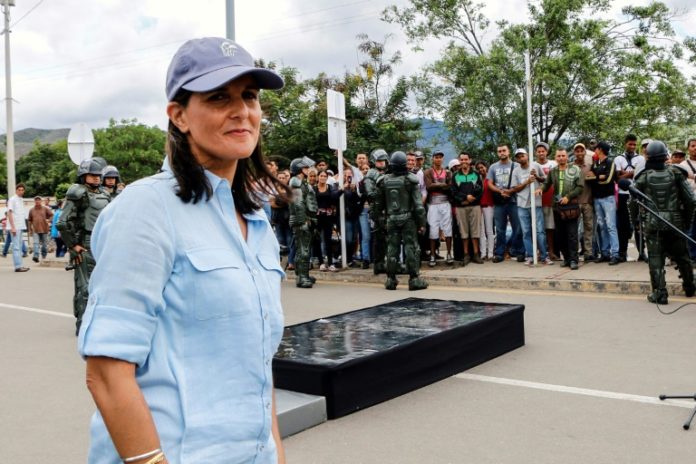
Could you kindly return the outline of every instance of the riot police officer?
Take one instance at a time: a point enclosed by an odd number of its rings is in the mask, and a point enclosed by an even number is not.
[[[653,204],[645,205],[656,211],[665,219],[681,230],[686,231],[691,225],[696,205],[696,199],[686,181],[686,172],[678,166],[664,164],[670,154],[664,142],[654,141],[647,146],[647,160],[645,169],[636,176],[634,186],[650,198]],[[652,292],[648,297],[648,301],[660,304],[668,304],[668,298],[664,271],[665,257],[669,257],[676,265],[682,279],[684,292],[689,297],[693,296],[696,292],[692,267],[685,239],[652,215],[641,213],[647,245],[649,268]],[[635,211],[636,205],[633,201],[631,207]]]
[[[397,150],[390,156],[390,172],[377,180],[377,210],[374,214],[386,214],[387,252],[387,261],[386,265],[387,279],[384,287],[389,290],[395,290],[398,284],[396,275],[399,270],[399,255],[403,242],[406,269],[409,274],[409,290],[418,290],[427,288],[428,284],[425,280],[419,277],[420,261],[420,251],[418,243],[418,234],[425,231],[426,218],[418,183],[418,178],[413,174],[408,172],[406,164],[406,153]]]
[[[111,199],[110,195],[101,188],[101,178],[102,172],[106,166],[106,162],[100,158],[93,158],[84,161],[79,165],[77,183],[72,185],[67,191],[65,204],[61,215],[56,225],[61,234],[62,238],[70,252],[71,262],[74,267],[74,277],[75,291],[73,300],[74,314],[76,318],[76,334],[78,333],[87,303],[89,278],[95,266],[95,261],[91,252],[91,235],[100,212],[107,206]]]
[[[386,173],[388,165],[389,156],[385,150],[380,148],[373,150],[370,157],[373,163],[373,167],[368,171],[364,179],[364,186],[369,207],[369,216],[372,226],[371,234],[373,246],[372,252],[373,262],[373,271],[375,275],[386,272],[386,219],[383,212],[378,210],[376,203],[378,193],[377,188],[378,179]]]
[[[292,201],[289,206],[289,223],[293,230],[295,249],[295,264],[296,286],[300,288],[311,288],[316,280],[309,275],[311,252],[311,246],[313,234],[316,227],[318,206],[314,190],[307,182],[307,175],[310,167],[314,166],[314,160],[306,157],[293,159],[290,164],[291,176],[289,187],[292,192]]]
[[[101,174],[102,180],[102,186],[105,192],[109,194],[112,200],[117,196],[120,192],[117,187],[120,182],[121,182],[119,172],[116,167],[112,165],[108,165],[103,169]]]

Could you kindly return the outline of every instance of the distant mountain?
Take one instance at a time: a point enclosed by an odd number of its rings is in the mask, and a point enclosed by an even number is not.
[[[422,134],[420,139],[416,142],[419,149],[423,148],[427,149],[430,153],[440,151],[445,154],[445,163],[457,156],[457,148],[449,141],[450,133],[442,121],[425,118],[416,119],[421,125]]]
[[[44,129],[28,128],[14,132],[15,150],[15,158],[18,159],[30,151],[35,141],[50,144],[60,140],[66,140],[70,129]],[[0,135],[0,150],[6,153],[6,134]]]

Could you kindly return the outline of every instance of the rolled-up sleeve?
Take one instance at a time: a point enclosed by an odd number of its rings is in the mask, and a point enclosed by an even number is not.
[[[83,356],[104,356],[119,359],[142,366],[147,360],[158,323],[158,316],[165,308],[163,292],[172,272],[175,255],[175,238],[164,202],[155,186],[144,184],[130,186],[111,204],[100,215],[92,235],[92,252],[97,263],[90,279],[89,288],[90,295],[78,340],[78,351]]]

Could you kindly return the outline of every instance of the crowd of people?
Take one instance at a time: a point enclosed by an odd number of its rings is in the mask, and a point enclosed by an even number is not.
[[[576,270],[583,263],[606,263],[613,266],[627,261],[628,242],[634,238],[639,261],[647,261],[645,239],[637,216],[629,213],[629,192],[617,187],[622,178],[632,182],[635,175],[646,167],[645,149],[651,141],[628,134],[619,153],[613,153],[611,145],[603,141],[577,142],[570,150],[559,147],[553,150],[546,142],[539,142],[534,146],[533,162],[524,147],[514,150],[504,144],[497,147],[498,161],[489,165],[464,151],[445,165],[443,152],[433,152],[428,168],[423,152],[415,151],[406,153],[408,171],[416,176],[423,206],[426,211],[426,232],[420,236],[420,258],[433,268],[442,259],[448,266],[458,260],[463,265],[501,262],[509,258],[528,265],[533,265],[532,219],[536,221],[537,262],[547,266],[561,260],[561,266]],[[353,165],[345,163],[343,179],[338,179],[337,171],[325,161],[311,162],[305,179],[318,201],[316,233],[312,235],[311,249],[312,263],[321,271],[336,271],[340,260],[339,198],[344,195],[347,253],[348,266],[373,267],[375,274],[385,271],[385,254],[380,252],[379,220],[384,211],[374,212],[375,205],[369,201],[370,172],[377,172],[379,176],[389,171],[389,158],[384,150],[377,149],[370,155],[358,154]],[[267,213],[275,230],[282,252],[288,255],[287,270],[295,268],[295,247],[292,228],[289,224],[289,205],[269,196],[267,204]],[[672,152],[668,162],[684,168],[690,186],[696,190],[696,138],[687,142],[688,155],[678,149]],[[275,162],[269,160],[268,167],[283,183],[289,183],[293,174],[287,170],[279,171]],[[696,247],[690,246],[691,257],[696,260]],[[696,225],[691,227],[690,235],[696,239]]]

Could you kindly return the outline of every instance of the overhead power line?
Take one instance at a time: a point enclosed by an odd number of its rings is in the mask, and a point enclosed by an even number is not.
[[[10,28],[12,28],[18,24],[30,14],[44,2],[44,0],[38,0],[40,1],[31,8],[22,16],[16,21],[12,24],[11,23]]]

